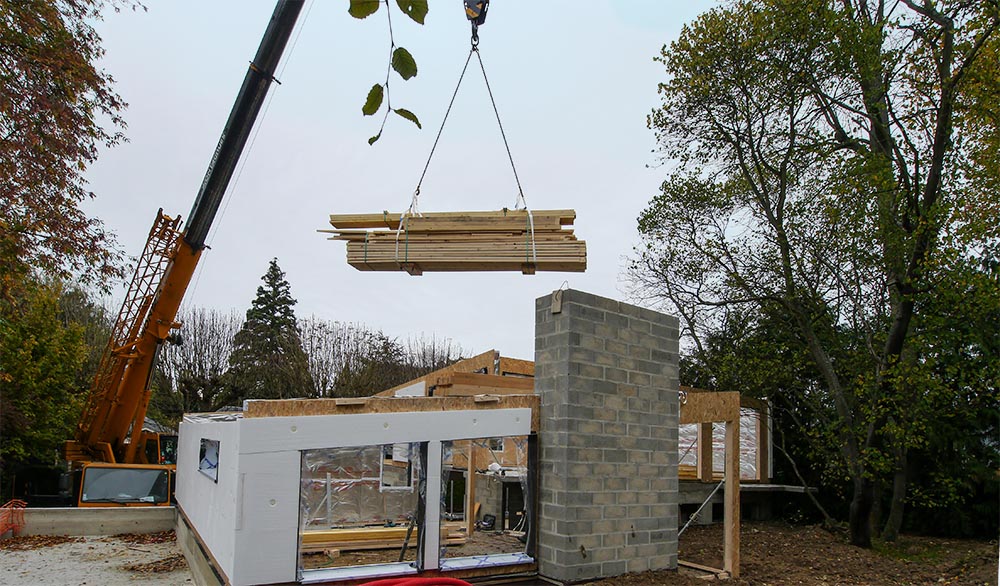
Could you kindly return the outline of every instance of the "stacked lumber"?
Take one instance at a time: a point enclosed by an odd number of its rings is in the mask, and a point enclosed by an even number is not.
[[[384,212],[379,214],[332,214],[329,221],[335,230],[321,230],[332,234],[330,240],[346,240],[348,263],[360,271],[390,271],[405,270],[414,276],[426,271],[502,271],[521,270],[525,275],[541,271],[583,272],[586,268],[586,242],[576,239],[572,230],[563,227],[572,225],[576,215],[574,210],[533,210],[530,214],[525,210],[504,210],[494,211],[425,213],[419,216]]]
[[[327,550],[352,551],[382,549],[401,549],[407,532],[407,526],[397,526],[393,527],[373,527],[319,530],[309,530],[302,533],[301,551],[305,553],[319,552]],[[441,523],[442,535],[441,545],[463,545],[468,539],[463,523],[457,522]],[[409,543],[409,547],[415,547],[418,542],[418,529],[414,527]]]

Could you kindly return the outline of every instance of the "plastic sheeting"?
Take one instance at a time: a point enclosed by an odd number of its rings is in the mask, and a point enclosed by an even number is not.
[[[235,421],[243,418],[242,412],[216,412],[212,413],[196,413],[184,414],[182,420],[186,423],[195,423],[218,422]]]
[[[344,447],[302,451],[300,498],[302,530],[325,529],[408,523],[411,516],[416,514],[419,497],[417,488],[420,477],[419,443],[382,446]]]
[[[531,497],[528,486],[528,438],[524,436],[511,436],[500,438],[487,438],[442,443],[442,479],[464,471],[468,480],[469,461],[472,455],[475,502],[480,504],[476,530],[462,547],[448,547],[448,532],[443,532],[440,558],[444,569],[486,567],[531,561],[526,554],[526,544],[517,539],[528,531],[528,520],[524,505]],[[449,510],[454,509],[454,486],[442,482],[442,527],[456,527]],[[484,525],[491,516],[493,524],[491,529]],[[465,511],[465,515],[475,515],[474,505],[472,511]],[[501,509],[505,503],[508,510],[505,514]],[[469,524],[466,518],[462,525]]]
[[[332,538],[338,529],[407,526],[416,518],[421,499],[422,473],[419,443],[394,444],[305,450],[301,452],[300,487],[300,535],[304,538],[312,532],[333,531]],[[349,557],[327,565],[344,566],[337,568],[308,568],[300,541],[298,579],[303,582],[362,577],[416,573],[413,563],[418,549],[414,538],[404,560],[397,562],[398,548],[390,544],[388,556],[379,556],[373,563]],[[330,545],[335,549],[341,541]]]
[[[751,480],[758,479],[756,463],[758,449],[768,449],[768,446],[759,446],[757,431],[758,414],[754,409],[741,408],[740,429],[740,475],[741,479]],[[681,424],[679,428],[678,441],[679,465],[697,466],[697,438],[698,424]],[[713,423],[713,472],[723,472],[725,459],[725,423]]]

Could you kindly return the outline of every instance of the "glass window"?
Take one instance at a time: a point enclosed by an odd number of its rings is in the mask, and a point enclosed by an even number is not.
[[[201,439],[199,465],[199,471],[210,478],[215,482],[218,482],[218,471],[220,442],[216,440],[205,439]]]
[[[165,469],[147,468],[111,467],[87,466],[84,471],[82,497],[82,502],[91,503],[109,502],[114,503],[149,503],[156,504],[168,502],[169,497],[169,471]]]

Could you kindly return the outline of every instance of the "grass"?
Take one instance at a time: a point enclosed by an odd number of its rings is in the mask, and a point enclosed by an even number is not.
[[[880,555],[893,559],[910,562],[920,562],[935,563],[942,559],[946,550],[945,544],[929,540],[917,539],[909,537],[901,537],[895,542],[888,542],[881,540],[873,540],[873,550]]]

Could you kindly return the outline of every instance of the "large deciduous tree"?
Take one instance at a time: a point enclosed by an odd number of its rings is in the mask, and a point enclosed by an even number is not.
[[[311,396],[314,387],[293,307],[297,301],[290,295],[290,286],[276,260],[272,259],[250,308],[246,313],[246,320],[234,339],[226,380],[229,401],[238,403],[245,399],[282,399]]]
[[[71,436],[85,395],[82,391],[89,381],[82,382],[81,371],[88,354],[88,348],[84,341],[85,327],[69,320],[59,306],[62,286],[57,283],[32,282],[18,288],[16,297],[8,302],[15,306],[19,316],[18,320],[0,319],[0,438],[0,469],[7,470],[13,464],[30,463],[52,464],[62,443]]]
[[[182,324],[178,340],[165,346],[161,351],[157,366],[162,376],[158,379],[151,402],[151,414],[160,417],[162,423],[173,425],[179,421],[183,413],[212,411],[219,408],[226,399],[225,388],[225,377],[234,345],[235,336],[242,328],[244,321],[237,312],[224,312],[202,308],[190,308],[178,312],[177,320]]]
[[[92,25],[108,4],[117,9],[129,2],[94,0],[23,0],[0,2],[0,294],[7,295],[11,287],[33,268],[61,278],[80,276],[101,286],[122,276],[120,257],[113,238],[98,219],[88,217],[79,205],[94,195],[87,190],[83,172],[96,159],[100,146],[112,146],[123,140],[124,120],[120,117],[126,103],[112,90],[113,79],[97,65],[103,53],[101,39]]]
[[[719,329],[732,309],[752,307],[762,315],[781,315],[795,344],[807,354],[823,394],[815,402],[817,415],[828,419],[853,488],[850,510],[851,540],[859,546],[871,545],[871,513],[879,480],[889,475],[894,483],[889,535],[898,529],[906,488],[907,452],[926,441],[925,427],[913,424],[912,414],[927,413],[933,398],[926,381],[908,377],[921,355],[909,341],[925,299],[942,286],[949,271],[947,241],[964,238],[963,259],[996,250],[996,229],[982,226],[996,204],[986,190],[996,182],[995,132],[988,124],[997,114],[995,64],[1000,9],[996,0],[977,2],[909,0],[889,4],[876,0],[739,0],[698,17],[661,56],[669,79],[659,86],[663,104],[648,120],[674,169],[638,223],[644,240],[630,272],[639,291],[664,301],[680,314],[697,355],[706,351],[700,332]]]

